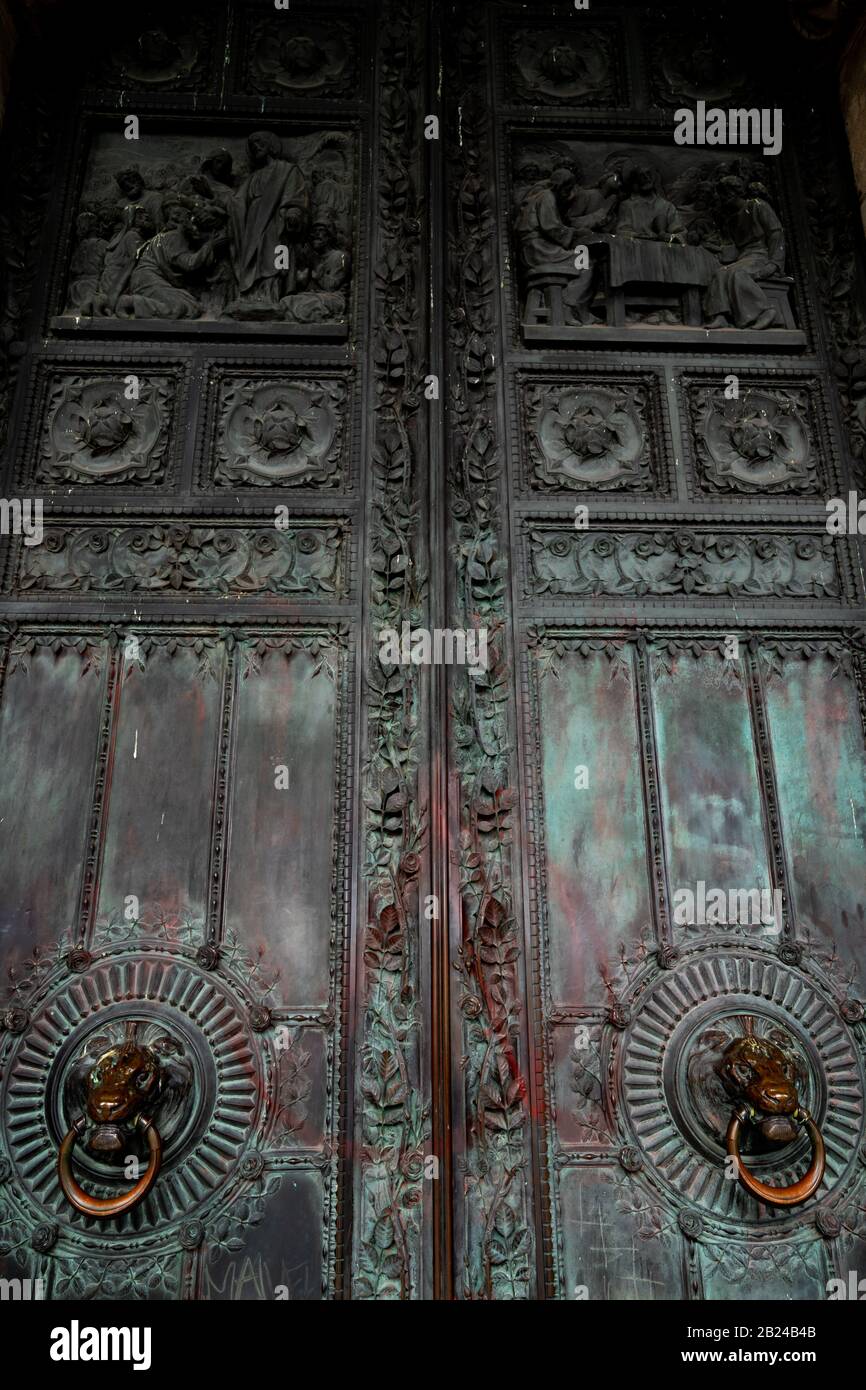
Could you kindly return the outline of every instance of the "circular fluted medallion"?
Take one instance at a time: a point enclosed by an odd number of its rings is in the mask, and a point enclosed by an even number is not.
[[[864,1135],[864,1076],[857,1048],[837,1007],[815,979],[767,954],[700,949],[645,985],[631,1002],[632,1020],[624,1036],[619,1062],[624,1115],[633,1145],[644,1155],[646,1168],[673,1196],[722,1219],[755,1225],[794,1219],[849,1182]],[[735,1101],[722,1085],[716,1066],[724,1052],[736,1040],[750,1035],[765,1039],[784,1054],[801,1103],[807,1106],[822,1130],[827,1148],[826,1176],[815,1198],[794,1210],[759,1205],[735,1180],[726,1178],[724,1133]],[[809,1142],[802,1132],[788,1142],[771,1143],[752,1130],[747,1137],[749,1168],[766,1184],[788,1186],[801,1176],[809,1160]]]
[[[199,1217],[238,1180],[243,1159],[263,1124],[268,1088],[267,1065],[248,1023],[246,1006],[227,980],[170,951],[119,949],[96,959],[84,974],[65,971],[51,982],[28,1027],[11,1048],[0,1094],[0,1117],[4,1145],[16,1175],[16,1186],[45,1223],[74,1227],[80,1239],[90,1233],[123,1245],[125,1236],[146,1231],[156,1241],[171,1239],[174,1224]],[[129,1028],[134,1028],[137,1042],[158,1053],[166,1082],[155,1121],[163,1138],[163,1162],[158,1181],[141,1206],[121,1217],[98,1223],[73,1211],[62,1195],[55,1171],[60,1140],[82,1108],[84,1078],[98,1056],[120,1043]],[[84,1144],[75,1145],[75,1165],[86,1188],[96,1196],[113,1196],[126,1184],[122,1166],[129,1156],[141,1156],[130,1142],[121,1154],[93,1152]]]

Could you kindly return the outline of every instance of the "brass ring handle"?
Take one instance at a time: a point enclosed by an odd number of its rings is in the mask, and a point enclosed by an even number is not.
[[[85,1215],[102,1219],[119,1216],[135,1207],[147,1196],[157,1178],[160,1169],[162,1154],[162,1140],[154,1124],[146,1117],[139,1117],[138,1124],[145,1132],[150,1156],[147,1170],[131,1189],[124,1194],[104,1199],[91,1196],[78,1184],[72,1173],[71,1156],[75,1141],[83,1131],[86,1123],[84,1117],[80,1117],[66,1134],[61,1144],[58,1159],[58,1173],[61,1187],[66,1198],[75,1209]]]
[[[766,1184],[754,1177],[745,1166],[739,1154],[739,1138],[742,1124],[754,1115],[747,1105],[735,1107],[727,1129],[726,1140],[727,1151],[736,1161],[739,1178],[746,1190],[759,1199],[774,1205],[791,1206],[803,1202],[817,1190],[824,1176],[826,1160],[825,1146],[821,1133],[808,1111],[801,1107],[794,1114],[804,1122],[812,1145],[812,1162],[806,1174],[796,1182],[787,1187],[779,1187]]]

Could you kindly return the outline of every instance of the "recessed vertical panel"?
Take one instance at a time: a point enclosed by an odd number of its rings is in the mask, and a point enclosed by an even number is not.
[[[279,1172],[267,1171],[261,1181],[269,1200],[248,1223],[232,1222],[231,1210],[226,1219],[228,1239],[207,1244],[202,1254],[200,1298],[211,1301],[318,1301],[322,1296],[322,1243],[323,1197],[321,1176],[315,1171],[296,1169]],[[283,1232],[283,1240],[275,1239],[274,1232]]]
[[[104,681],[96,668],[83,669],[83,657],[69,646],[56,653],[50,648],[35,649],[21,664],[10,663],[0,717],[0,932],[11,959],[38,944],[47,945],[74,926],[82,865],[86,845]]]
[[[135,896],[142,907],[158,906],[168,913],[187,912],[197,921],[205,916],[214,774],[221,695],[221,659],[212,662],[213,675],[202,671],[200,657],[188,646],[178,646],[172,655],[160,646],[148,652],[144,671],[133,665],[126,671],[120,703],[114,757],[110,776],[99,916],[122,913],[126,897]]]
[[[658,1214],[638,1186],[620,1170],[580,1167],[563,1171],[560,1178],[561,1217],[563,1237],[563,1299],[596,1303],[609,1300],[635,1301],[679,1299],[685,1297],[679,1239],[653,1223]],[[646,1215],[640,1227],[634,1217],[643,1209]]]
[[[556,671],[540,677],[540,731],[551,987],[555,1000],[567,1003],[586,1003],[604,994],[601,971],[611,968],[620,946],[637,940],[650,914],[640,757],[631,666],[619,658],[612,662],[603,652],[565,652]]]
[[[281,650],[268,653],[258,668],[239,682],[237,698],[237,747],[232,780],[231,825],[225,925],[248,948],[265,947],[269,964],[281,971],[280,992],[287,1007],[328,1003],[333,881],[337,696],[334,684],[309,654],[297,649],[287,658]]]
[[[862,727],[855,688],[831,659],[786,660],[782,672],[768,680],[767,703],[783,828],[790,873],[797,934],[821,937],[851,963],[861,962],[866,936],[866,778]]]
[[[678,653],[668,672],[658,674],[654,682],[654,704],[669,875],[672,895],[687,889],[700,903],[698,884],[703,881],[705,894],[721,889],[727,905],[719,917],[720,924],[730,924],[731,911],[739,913],[745,900],[730,895],[766,891],[771,889],[749,710],[742,666],[713,651],[698,655]],[[760,931],[760,920],[750,924]]]

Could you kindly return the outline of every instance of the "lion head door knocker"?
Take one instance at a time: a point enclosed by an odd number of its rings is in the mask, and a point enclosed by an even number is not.
[[[760,1200],[779,1206],[792,1206],[803,1202],[816,1192],[824,1176],[826,1157],[823,1138],[808,1109],[800,1101],[798,1091],[797,1059],[781,1029],[764,1038],[748,1032],[730,1042],[715,1065],[715,1070],[727,1092],[735,1101],[726,1132],[727,1153],[736,1163],[739,1179],[745,1189]],[[812,1154],[810,1166],[802,1178],[788,1186],[772,1186],[757,1179],[744,1164],[740,1152],[742,1130],[745,1125],[753,1125],[765,1141],[774,1144],[784,1144],[797,1139],[800,1127],[804,1126],[811,1143]]]
[[[747,1193],[767,1204],[788,1207],[804,1202],[817,1191],[825,1172],[825,1144],[808,1107],[819,1100],[814,1078],[814,1058],[810,1064],[803,1046],[782,1024],[760,1013],[729,1013],[695,1033],[688,1049],[685,1090],[691,1112],[703,1134],[714,1142],[716,1165],[723,1161],[724,1151],[734,1163],[736,1176]],[[811,1161],[805,1176],[783,1187],[761,1181],[752,1170],[757,1166],[791,1168],[802,1160],[804,1130],[811,1144]]]
[[[110,1031],[90,1038],[70,1070],[64,1088],[65,1110],[73,1118],[59,1148],[58,1171],[62,1192],[73,1207],[87,1216],[104,1219],[120,1216],[140,1203],[151,1190],[159,1174],[164,1144],[155,1120],[176,1114],[189,1092],[192,1072],[175,1038],[135,1020],[124,1023],[122,1039],[114,1042]],[[88,1154],[106,1163],[127,1161],[143,1138],[148,1155],[145,1170],[129,1191],[106,1198],[90,1196],[78,1183],[72,1173],[72,1153],[78,1139]],[[140,1036],[142,1031],[152,1035],[146,1041]]]

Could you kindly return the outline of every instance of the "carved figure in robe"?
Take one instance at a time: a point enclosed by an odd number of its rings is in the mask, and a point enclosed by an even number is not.
[[[120,195],[119,205],[128,225],[131,225],[133,207],[143,206],[147,211],[155,227],[159,228],[163,221],[162,193],[147,187],[143,176],[137,167],[133,166],[116,174],[115,179]]]
[[[128,292],[120,297],[117,311],[119,315],[140,318],[157,318],[178,319],[200,317],[202,310],[201,302],[188,287],[190,280],[194,281],[212,264],[217,238],[211,238],[196,247],[197,235],[188,207],[178,202],[166,200],[164,213],[167,226],[139,248],[131,275]]]
[[[786,253],[783,228],[774,210],[764,198],[749,195],[741,179],[728,175],[719,180],[719,222],[730,243],[718,247],[719,266],[704,295],[704,312],[710,328],[730,327],[764,329],[775,324],[778,315],[757,279],[778,277],[784,274]]]
[[[72,310],[83,316],[91,316],[94,311],[94,302],[97,297],[107,251],[113,239],[117,224],[117,215],[113,207],[96,204],[82,209],[76,221],[77,241],[70,265],[69,303]]]
[[[567,321],[575,325],[596,322],[588,307],[594,291],[594,271],[592,267],[577,269],[574,247],[586,242],[588,233],[583,234],[565,220],[574,199],[577,182],[572,170],[559,167],[547,178],[530,185],[522,195],[514,215],[513,226],[521,265],[525,273],[535,274],[570,275],[563,292],[563,306]],[[587,211],[586,218],[592,222],[593,214]]]
[[[346,293],[351,271],[351,259],[348,251],[339,246],[331,222],[322,220],[313,225],[308,251],[309,265],[299,268],[298,282],[303,288],[298,292],[283,299],[280,305],[287,319],[303,323],[324,322],[344,318],[346,313]]]
[[[655,174],[649,166],[637,166],[631,173],[627,182],[628,195],[620,204],[615,230],[617,235],[642,240],[662,241],[670,245],[683,245],[685,238],[685,228],[676,206],[658,191]]]
[[[257,132],[249,137],[248,146],[250,169],[231,201],[229,212],[230,245],[238,299],[227,311],[244,317],[256,311],[275,317],[280,299],[297,289],[297,249],[305,232],[308,215],[308,194],[304,177],[298,165],[284,158],[280,140],[271,132]],[[278,264],[277,249],[281,246],[286,248],[286,265]]]
[[[129,209],[130,221],[115,236],[107,249],[93,310],[95,315],[114,316],[118,313],[118,303],[128,287],[140,250],[155,234],[157,229],[146,207],[138,205]]]

